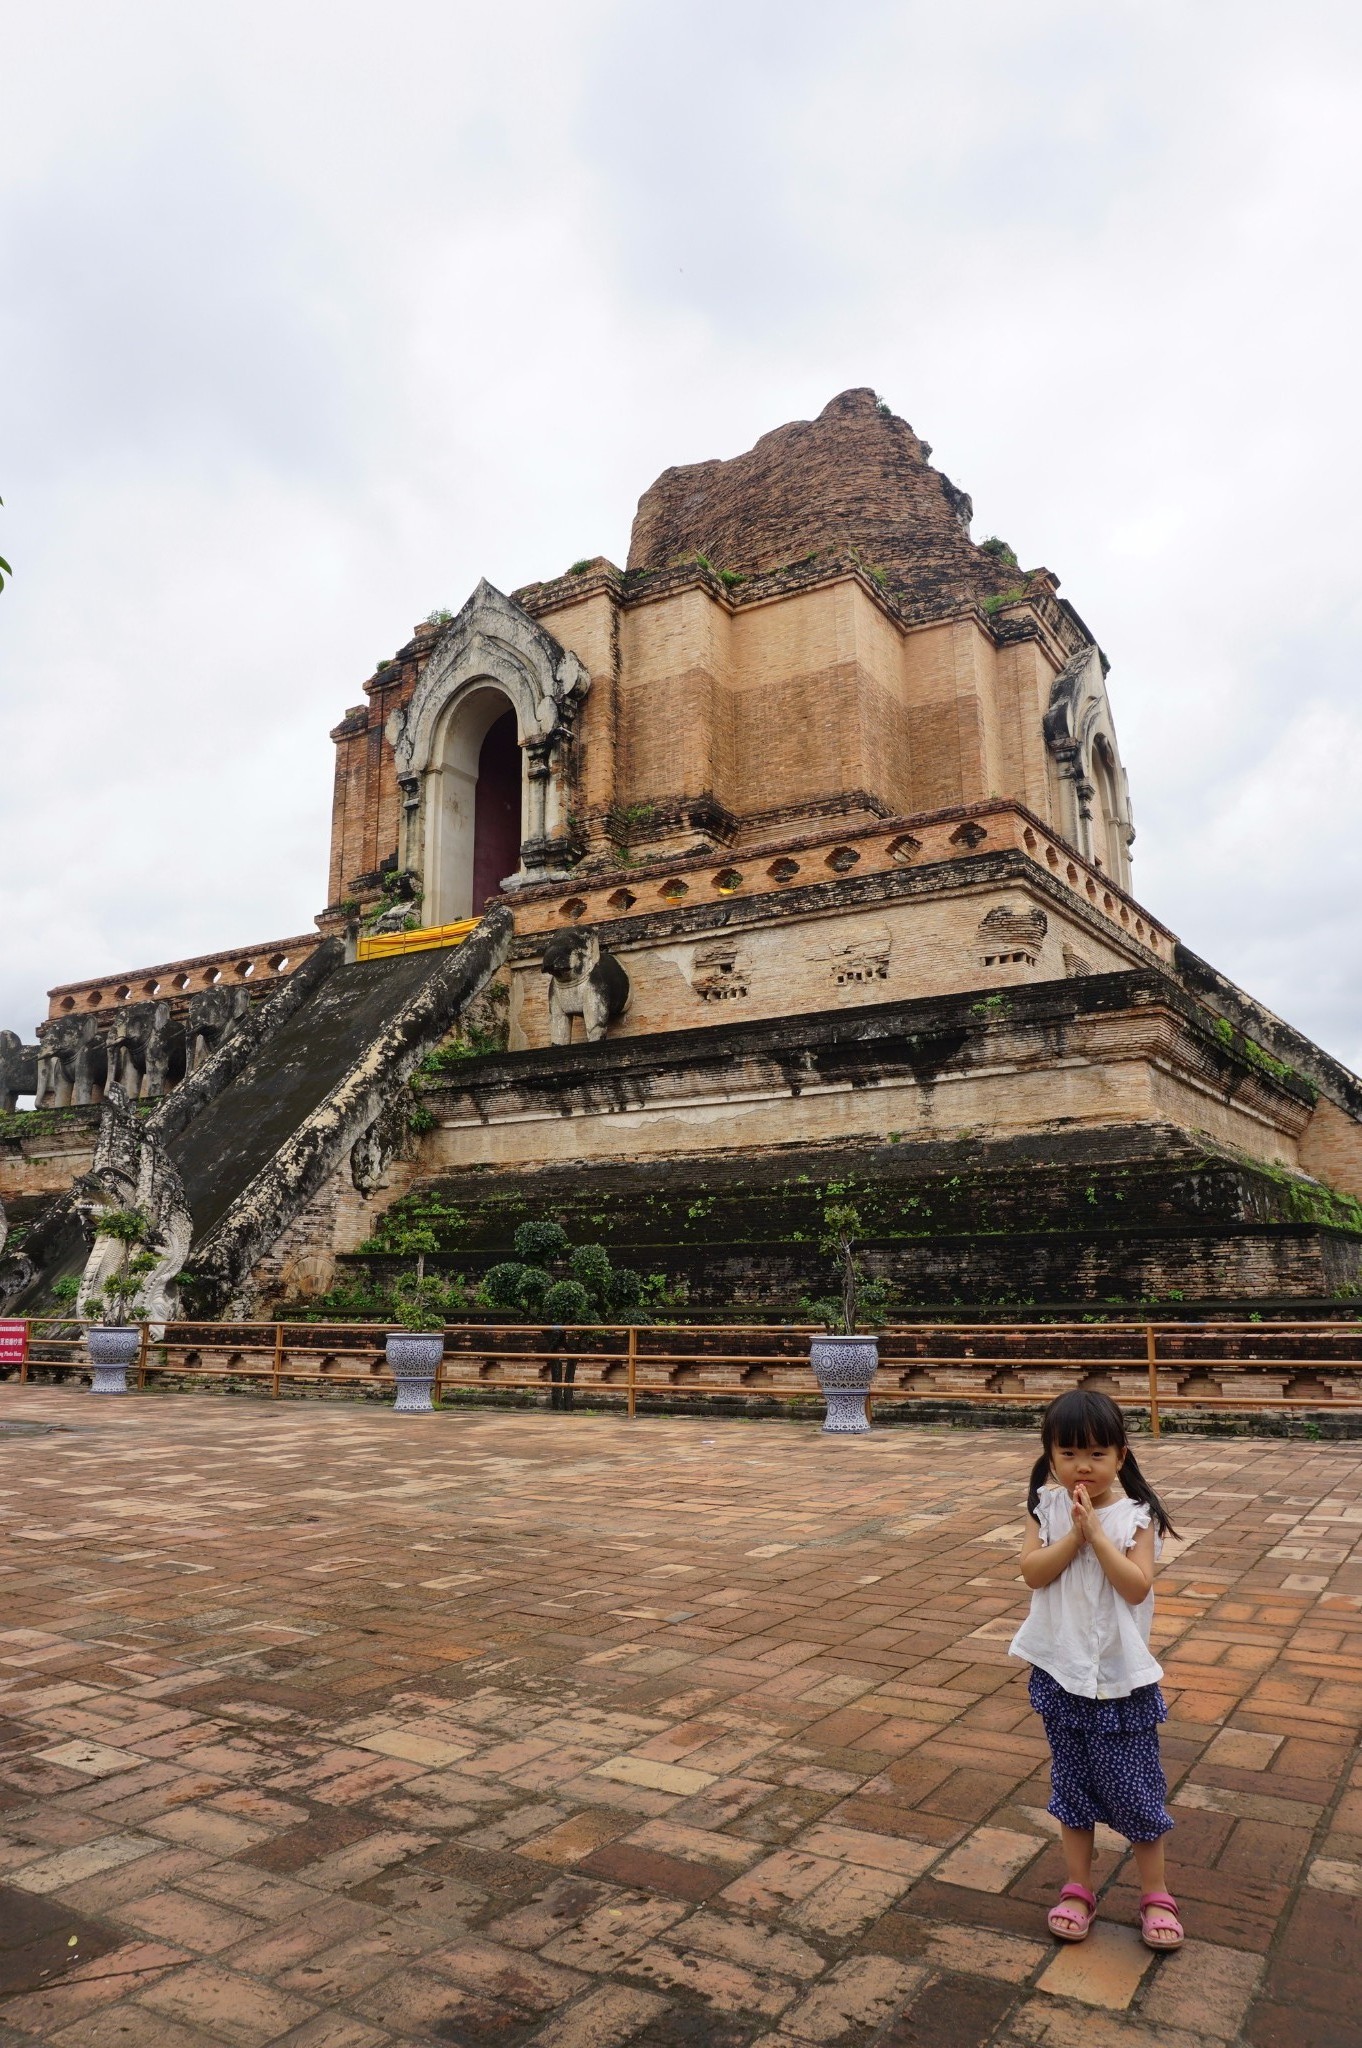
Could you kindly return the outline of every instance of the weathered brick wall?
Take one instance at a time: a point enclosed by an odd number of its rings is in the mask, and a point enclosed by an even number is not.
[[[422,1147],[425,1171],[471,1166],[511,1169],[556,1162],[588,1163],[872,1141],[915,1145],[970,1133],[984,1138],[1118,1125],[1172,1127],[1282,1170],[1291,1170],[1311,1107],[1302,1090],[1258,1071],[1219,1042],[1191,1005],[1163,976],[1127,974],[1020,986],[1002,994],[855,1006],[839,1017],[824,1009],[762,1022],[736,1022],[721,1002],[713,1027],[469,1061],[427,1098],[441,1122]]]
[[[326,1291],[335,1280],[337,1256],[354,1252],[371,1234],[376,1219],[408,1190],[414,1169],[411,1159],[399,1158],[390,1161],[377,1185],[367,1195],[355,1187],[347,1162],[334,1172],[252,1268],[249,1285],[257,1301],[267,1305],[279,1299],[314,1295]]]
[[[881,409],[873,391],[863,388],[839,393],[812,422],[792,422],[767,434],[741,456],[669,469],[642,495],[633,527],[628,568],[660,568],[702,552],[720,569],[750,574],[785,567],[811,553],[856,550],[867,565],[886,574],[891,585],[942,603],[1010,590],[1022,580],[1017,570],[975,546],[967,536],[971,501],[927,461],[929,451],[907,422]]]
[[[372,901],[379,892],[373,878],[382,863],[397,852],[400,806],[392,748],[383,731],[391,712],[409,700],[438,638],[438,630],[422,624],[393,660],[376,671],[364,687],[368,702],[350,710],[330,735],[336,747],[327,907],[334,912],[349,897]]]
[[[1362,1125],[1335,1103],[1321,1096],[1300,1142],[1300,1163],[1303,1170],[1315,1176],[1326,1184],[1362,1198]]]
[[[914,431],[863,391],[843,393],[814,421],[784,426],[732,461],[667,472],[642,498],[626,576],[602,560],[515,595],[593,678],[565,764],[576,840],[594,857],[609,854],[627,817],[629,843],[691,843],[700,829],[731,843],[754,821],[841,804],[851,815],[895,815],[1015,795],[1056,828],[1063,813],[1041,726],[1050,684],[1085,632],[1054,598],[1054,578],[1042,570],[1029,577],[967,537],[964,497],[929,464]],[[439,634],[425,628],[364,686],[368,700],[338,725],[329,904],[374,896],[374,873],[398,848],[400,801],[384,722],[412,693]],[[1018,602],[988,619],[978,607],[1005,594]]]
[[[75,1177],[90,1170],[99,1126],[99,1109],[93,1106],[52,1112],[23,1112],[11,1119],[0,1119],[0,1199],[8,1208],[16,1202],[65,1192]]]
[[[789,1310],[802,1295],[828,1292],[833,1275],[817,1244],[830,1182],[864,1218],[864,1261],[903,1304],[1257,1299],[1356,1291],[1362,1236],[1326,1202],[1315,1221],[1300,1221],[1282,1181],[1148,1123],[988,1142],[972,1138],[916,1144],[756,1149],[724,1155],[676,1153],[666,1158],[496,1173],[457,1171],[413,1183],[426,1213],[441,1216],[435,1269],[473,1280],[509,1252],[516,1228],[527,1217],[559,1219],[574,1242],[602,1242],[617,1262],[666,1277],[695,1308],[743,1303]],[[403,1261],[378,1259],[365,1264],[375,1278],[398,1271]]]

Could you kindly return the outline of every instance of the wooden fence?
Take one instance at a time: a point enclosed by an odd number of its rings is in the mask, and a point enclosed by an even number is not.
[[[1362,1322],[1208,1322],[935,1323],[883,1329],[872,1403],[1035,1407],[1074,1387],[1101,1388],[1129,1408],[1147,1411],[1155,1434],[1164,1412],[1184,1410],[1343,1413],[1362,1409]],[[548,1394],[569,1406],[576,1395],[618,1403],[632,1417],[640,1400],[816,1401],[820,1394],[807,1359],[811,1325],[584,1326],[456,1324],[448,1326],[435,1396],[473,1396],[477,1391]],[[168,1377],[223,1382],[228,1391],[255,1387],[276,1397],[291,1382],[368,1389],[392,1381],[384,1352],[385,1329],[372,1324],[178,1323],[142,1328],[135,1377],[139,1388]],[[42,1318],[27,1322],[25,1355],[16,1377],[89,1370],[82,1325],[71,1319]]]

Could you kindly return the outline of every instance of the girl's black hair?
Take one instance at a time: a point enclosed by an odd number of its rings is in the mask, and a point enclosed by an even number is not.
[[[1050,1477],[1053,1448],[1112,1447],[1126,1451],[1118,1476],[1126,1495],[1148,1507],[1159,1535],[1177,1535],[1165,1508],[1144,1476],[1129,1445],[1123,1414],[1115,1402],[1102,1392],[1077,1390],[1060,1395],[1049,1405],[1042,1422],[1042,1454],[1031,1471],[1028,1495],[1028,1512],[1035,1517],[1041,1488]]]

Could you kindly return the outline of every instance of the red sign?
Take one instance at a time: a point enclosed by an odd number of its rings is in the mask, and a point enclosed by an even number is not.
[[[27,1350],[28,1326],[24,1320],[0,1320],[0,1365],[21,1364],[26,1360]]]

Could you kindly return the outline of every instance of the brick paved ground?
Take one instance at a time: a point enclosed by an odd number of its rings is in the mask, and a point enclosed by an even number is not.
[[[1154,1960],[1135,1939],[1131,1872],[1108,1843],[1101,1924],[1084,1948],[1057,1950],[1042,1922],[1059,1873],[1039,1730],[1003,1648],[1022,1603],[1015,1562],[1028,1438],[893,1428],[849,1442],[795,1424],[461,1413],[406,1420],[376,1408],[165,1395],[101,1401],[79,1391],[0,1388],[0,1430],[46,1420],[50,1433],[0,1434],[5,1599],[0,1653],[0,2048],[51,2042],[86,2048],[376,2048],[400,2042],[555,2048],[798,2048],[811,2042],[922,2048],[1184,2048],[1245,2038],[1257,2048],[1362,2044],[1354,1987],[1361,1911],[1362,1446],[1171,1441],[1149,1459],[1189,1538],[1161,1576],[1159,1622],[1172,1713],[1164,1749],[1175,1791],[1174,1875],[1191,1938],[1180,1956]]]

